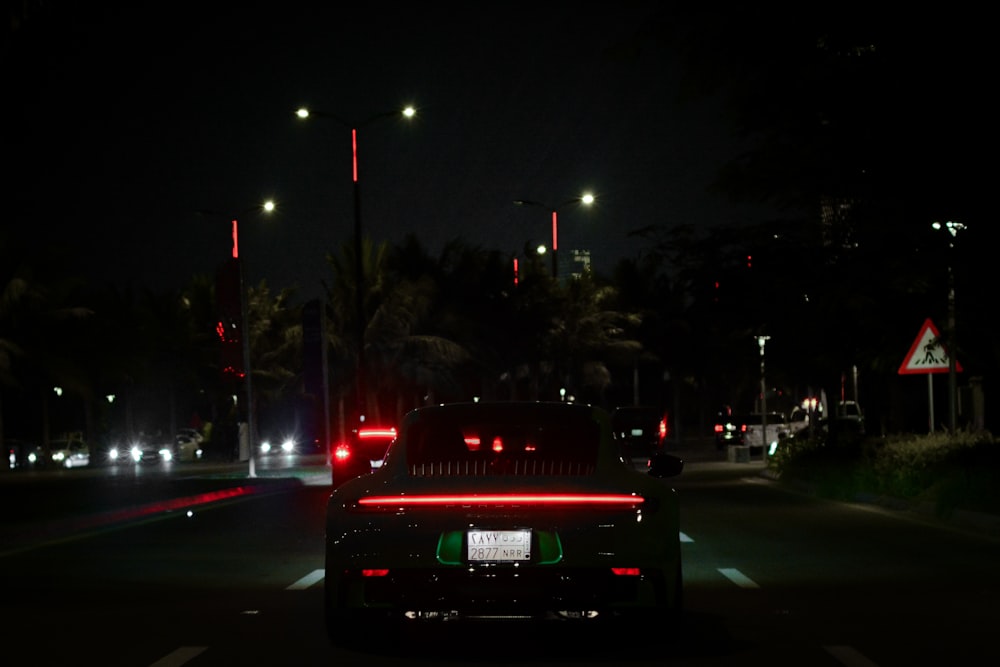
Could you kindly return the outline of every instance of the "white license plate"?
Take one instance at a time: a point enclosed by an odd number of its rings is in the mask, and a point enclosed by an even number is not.
[[[531,536],[531,530],[468,530],[467,535],[467,545],[468,561],[473,562],[517,562],[530,560]]]

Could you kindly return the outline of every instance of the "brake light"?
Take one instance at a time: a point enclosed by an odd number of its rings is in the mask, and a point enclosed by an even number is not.
[[[351,452],[349,447],[345,444],[341,444],[336,447],[334,451],[333,456],[336,461],[345,461],[351,457]]]
[[[612,567],[611,569],[613,574],[619,576],[639,576],[641,572],[640,568],[630,567]]]
[[[724,429],[723,425],[721,424],[715,424],[714,429],[715,433],[721,433]]]
[[[362,498],[357,501],[360,506],[376,508],[381,507],[472,505],[494,504],[511,505],[565,506],[575,505],[580,506],[625,506],[634,507],[644,503],[645,499],[641,496],[625,494],[463,494],[457,495],[393,496],[371,496]]]
[[[365,429],[358,430],[358,439],[377,438],[383,438],[387,437],[391,438],[395,438],[396,434],[395,428],[369,428]]]
[[[362,569],[361,572],[362,577],[383,577],[389,575],[389,569],[385,568],[379,569]]]
[[[660,420],[659,425],[659,440],[665,440],[667,433],[667,420],[665,416],[664,418]]]

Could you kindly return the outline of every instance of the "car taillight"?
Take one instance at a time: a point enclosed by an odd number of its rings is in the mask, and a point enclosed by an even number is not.
[[[662,440],[666,439],[668,429],[667,428],[667,422],[666,418],[662,418],[659,423],[659,439]]]
[[[386,496],[369,496],[358,499],[357,504],[362,507],[379,508],[411,506],[471,506],[494,505],[540,506],[601,506],[638,507],[646,501],[642,496],[627,494],[565,494],[551,493],[525,494],[512,493],[510,494],[461,494]]]
[[[333,456],[335,461],[342,462],[348,460],[351,456],[351,452],[349,447],[344,444],[340,444],[334,449]]]
[[[377,438],[395,438],[396,434],[395,428],[368,428],[366,429],[362,429],[358,431],[358,439]]]

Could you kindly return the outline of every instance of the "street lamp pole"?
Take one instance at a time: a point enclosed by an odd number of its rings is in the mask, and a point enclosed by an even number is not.
[[[248,308],[248,295],[245,276],[244,260],[240,255],[239,249],[238,218],[234,217],[231,220],[231,230],[232,246],[231,255],[238,268],[238,284],[240,304],[240,323],[244,381],[244,394],[247,430],[248,454],[248,476],[252,478],[256,477],[255,462],[254,434],[256,426],[254,417],[250,339]],[[249,209],[245,212],[260,210],[268,213],[273,212],[275,208],[274,202],[269,200],[260,206]],[[212,211],[199,211],[204,214]]]
[[[253,435],[255,426],[253,403],[252,378],[250,351],[250,334],[248,324],[248,299],[245,278],[244,264],[239,255],[238,232],[238,221],[235,217],[232,221],[232,258],[237,261],[239,272],[239,282],[241,317],[241,331],[246,409],[247,437],[249,451],[248,456],[248,475],[251,479],[256,477]]]
[[[956,325],[955,304],[954,258],[954,245],[958,232],[967,228],[963,223],[952,221],[942,223],[934,221],[931,227],[936,230],[945,229],[949,234],[948,269],[948,347],[949,369],[949,427],[952,434],[956,433],[957,423],[957,396],[956,337],[955,329]]]
[[[594,194],[589,193],[585,193],[582,195],[564,202],[558,207],[550,207],[540,202],[529,200],[514,200],[514,205],[525,206],[537,206],[551,210],[551,232],[552,240],[551,244],[552,260],[552,274],[553,278],[558,278],[558,210],[570,204],[579,203],[589,206],[593,204],[595,200]]]
[[[762,461],[766,465],[768,461],[767,422],[766,391],[765,366],[765,345],[770,336],[762,335],[758,335],[756,338],[759,348],[760,358],[760,377],[761,399],[761,418],[762,440]]]
[[[406,118],[412,118],[416,113],[416,108],[409,106],[400,111],[396,110],[376,114],[361,123],[349,123],[333,113],[321,111],[311,111],[304,107],[298,109],[295,114],[302,119],[306,119],[313,115],[334,120],[343,125],[351,128],[352,150],[352,169],[354,224],[354,232],[353,245],[355,257],[354,265],[357,350],[356,389],[357,393],[355,423],[359,424],[364,418],[367,407],[366,367],[364,338],[366,326],[366,316],[364,303],[365,283],[363,260],[362,226],[358,150],[358,135],[360,127],[368,125],[380,119],[394,117],[401,114]]]

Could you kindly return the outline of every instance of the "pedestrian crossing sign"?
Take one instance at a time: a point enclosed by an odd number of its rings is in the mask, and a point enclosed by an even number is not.
[[[898,371],[899,374],[915,374],[944,373],[949,372],[950,358],[939,333],[932,321],[928,317]],[[962,372],[961,365],[955,360],[955,372]]]

